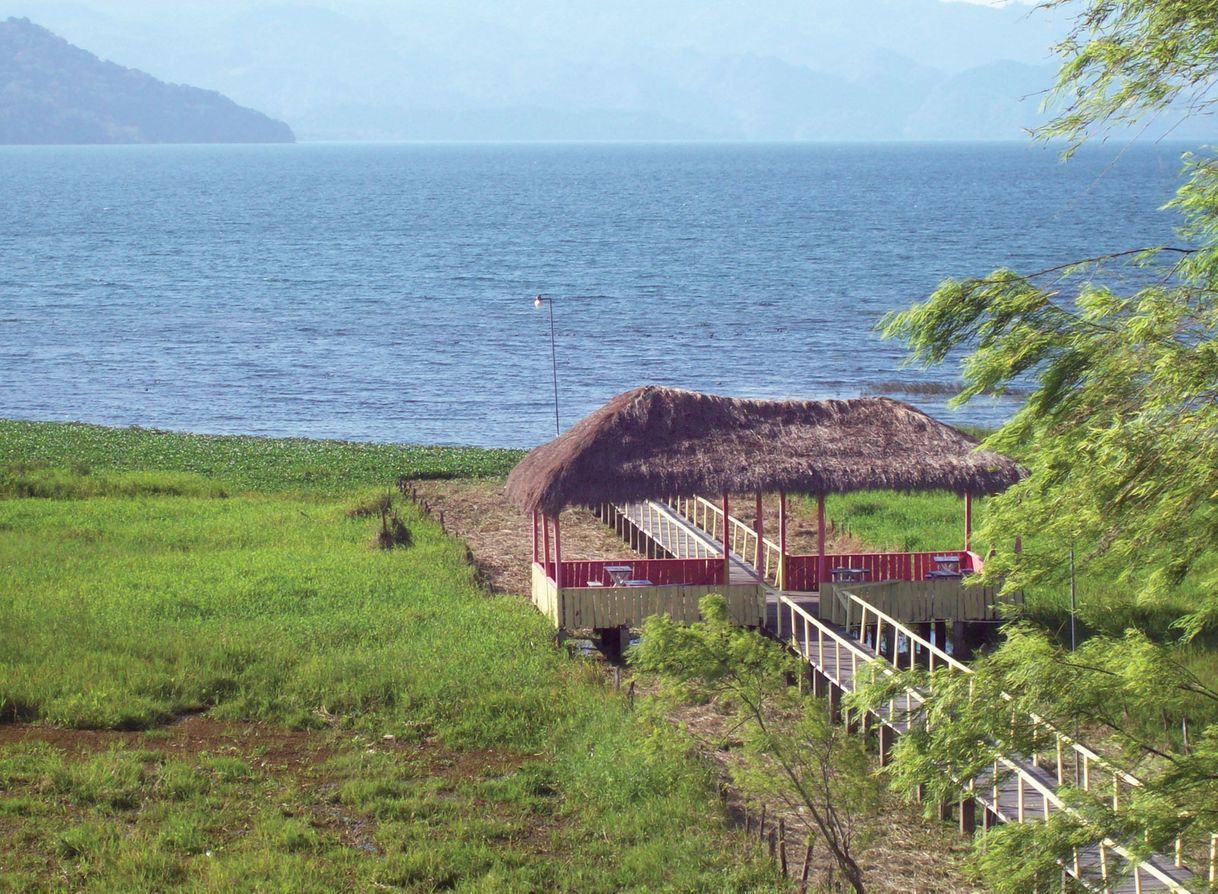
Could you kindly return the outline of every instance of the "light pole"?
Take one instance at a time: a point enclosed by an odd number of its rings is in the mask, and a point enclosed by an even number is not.
[[[550,338],[553,382],[555,433],[556,437],[561,433],[559,417],[558,388],[554,320],[553,303],[553,298],[537,295],[533,303],[536,308],[541,308],[544,303],[549,305]]]

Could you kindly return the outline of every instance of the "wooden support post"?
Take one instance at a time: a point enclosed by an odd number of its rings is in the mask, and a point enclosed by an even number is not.
[[[799,888],[800,894],[806,894],[808,889],[809,877],[811,868],[813,851],[812,839],[810,837],[806,846],[802,867],[801,867]]]
[[[827,681],[828,689],[829,712],[831,723],[840,724],[842,720],[841,700],[842,694],[841,688],[831,682]]]
[[[948,822],[953,819],[951,802],[945,801],[939,801],[937,807],[938,816],[941,821]]]
[[[976,803],[974,798],[970,796],[963,797],[959,804],[959,826],[961,834],[971,837],[976,833]]]
[[[915,632],[924,640],[931,641],[931,625],[928,621],[915,625]],[[922,665],[928,667],[930,655],[927,649],[923,648],[920,656]]]
[[[964,550],[967,551],[971,549],[972,520],[972,498],[971,493],[966,492],[964,496]]]
[[[957,620],[953,623],[952,644],[952,656],[958,660],[964,662],[971,660],[972,656],[971,630],[969,622]]]
[[[787,565],[787,525],[786,496],[785,491],[779,491],[779,545],[780,551],[778,585],[778,590],[784,590],[788,588]]]
[[[560,510],[555,516],[553,520],[554,534],[555,582],[558,589],[561,590],[563,586],[562,555],[561,551]]]
[[[818,592],[821,590],[828,577],[825,553],[826,543],[826,526],[825,499],[823,494],[817,494],[818,529],[817,538],[818,562]]]
[[[723,559],[722,582],[725,587],[730,585],[731,558],[730,545],[730,511],[728,494],[724,492],[722,496],[723,530]]]
[[[543,565],[546,575],[550,576],[550,553],[549,516],[543,513],[542,518],[543,544],[543,554],[544,556]]]
[[[538,557],[538,514],[535,509],[532,513],[532,561],[536,564]]]
[[[816,697],[821,698],[825,697],[827,693],[828,681],[822,674],[810,665],[808,665],[810,673],[812,685],[812,694]]]
[[[880,723],[878,727],[878,747],[879,763],[881,767],[887,766],[890,762],[891,750],[895,742],[895,733],[893,729],[886,724]]]

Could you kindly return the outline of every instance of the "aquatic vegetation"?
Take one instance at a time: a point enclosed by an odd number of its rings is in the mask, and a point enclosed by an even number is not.
[[[48,467],[119,471],[191,473],[244,490],[288,489],[330,493],[353,487],[391,485],[398,476],[420,479],[497,476],[506,474],[524,453],[517,450],[408,445],[393,445],[352,442],[187,434],[138,428],[114,428],[74,423],[49,423],[0,420],[0,466],[23,464]]]

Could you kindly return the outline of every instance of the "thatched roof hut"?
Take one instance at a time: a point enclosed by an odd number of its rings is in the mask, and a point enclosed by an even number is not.
[[[509,475],[506,494],[526,510],[553,514],[568,506],[683,496],[782,491],[817,495],[879,489],[910,491],[940,490],[978,495],[1000,492],[1025,475],[1013,459],[976,449],[978,441],[903,402],[880,397],[822,401],[787,401],[735,399],[658,386],[646,386],[620,394],[559,437],[532,450]]]

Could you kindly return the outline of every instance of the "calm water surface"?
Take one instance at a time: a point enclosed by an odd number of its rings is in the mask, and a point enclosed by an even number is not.
[[[1088,152],[1063,167],[1051,151],[1013,145],[685,146],[357,146],[0,148],[0,417],[75,420],[199,431],[528,447],[553,435],[548,317],[531,303],[538,292],[555,297],[560,406],[564,426],[626,388],[653,382],[747,396],[852,396],[894,379],[953,380],[956,370],[900,370],[901,346],[880,341],[870,330],[880,314],[925,298],[945,276],[983,273],[1003,264],[1029,271],[1102,251],[1171,241],[1174,219],[1157,209],[1178,184],[1180,146]],[[989,401],[950,415],[938,399],[912,401],[955,421],[994,422],[1011,405]]]

